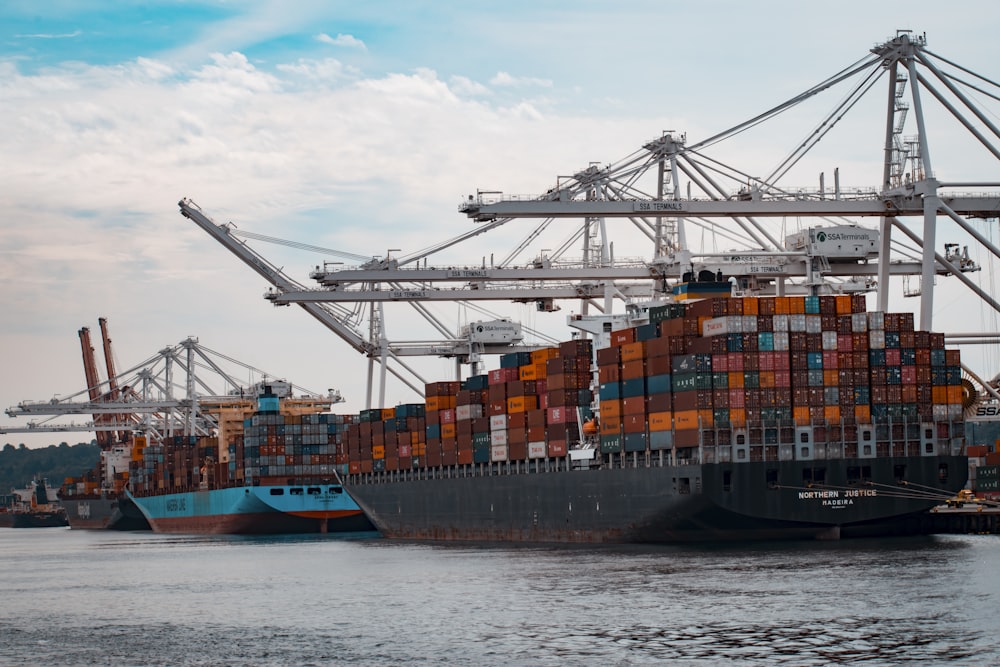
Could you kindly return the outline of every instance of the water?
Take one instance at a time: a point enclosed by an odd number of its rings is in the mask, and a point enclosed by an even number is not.
[[[1000,649],[995,640],[1000,624],[1000,542],[996,536],[945,536],[894,540],[748,545],[740,547],[526,547],[395,543],[368,536],[255,538],[76,531],[65,529],[0,529],[0,665],[137,665],[493,665],[813,665],[1000,664]]]

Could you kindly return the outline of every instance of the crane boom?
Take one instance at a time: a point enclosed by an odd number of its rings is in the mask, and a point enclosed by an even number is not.
[[[178,204],[183,216],[194,222],[276,288],[281,291],[302,291],[304,287],[287,276],[250,248],[246,243],[236,239],[227,225],[218,225],[204,214],[194,203],[187,199],[182,199]],[[377,347],[371,344],[352,328],[341,321],[327,309],[315,303],[300,303],[303,309],[361,353],[376,355],[380,352]]]
[[[91,403],[101,402],[101,392],[100,387],[101,383],[98,372],[95,351],[92,345],[89,327],[82,327],[78,333],[81,343],[83,362],[88,394]],[[97,430],[97,440],[102,449],[110,445],[112,438],[112,434]],[[100,423],[105,420],[104,414],[94,413],[94,424]]]

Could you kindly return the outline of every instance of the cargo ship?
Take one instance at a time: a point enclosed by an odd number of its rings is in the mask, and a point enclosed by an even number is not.
[[[0,516],[0,527],[27,528],[64,527],[68,525],[65,509],[58,502],[54,491],[48,484],[47,480],[35,479],[23,489],[12,489],[13,503]]]
[[[136,434],[126,442],[112,444],[100,452],[100,460],[94,468],[79,478],[67,477],[58,492],[59,501],[65,509],[70,527],[74,529],[149,530],[150,526],[143,515],[123,491],[128,478],[128,469],[134,455],[141,452],[145,444],[145,436]]]
[[[129,467],[129,481],[125,492],[155,532],[174,533],[257,534],[349,532],[374,531],[372,525],[338,481],[334,463],[336,447],[351,419],[317,411],[330,406],[330,401],[293,399],[287,383],[262,384],[255,393],[256,410],[239,425],[210,436],[172,436],[157,444],[147,443]]]
[[[607,332],[595,340],[569,340],[556,347],[502,355],[499,368],[463,381],[428,383],[424,405],[363,412],[348,429],[341,454],[344,486],[384,537],[401,539],[595,543],[720,541],[770,539],[828,539],[920,533],[922,515],[963,488],[968,477],[959,351],[945,348],[943,334],[915,330],[911,313],[867,312],[864,295],[725,297],[677,301],[647,308],[642,323]]]

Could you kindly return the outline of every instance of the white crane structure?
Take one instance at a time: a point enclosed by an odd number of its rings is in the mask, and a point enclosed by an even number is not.
[[[920,285],[907,293],[920,296],[919,326],[931,330],[935,280],[946,275],[960,281],[990,308],[1000,313],[1000,303],[967,275],[981,268],[969,255],[969,243],[1000,259],[1000,250],[975,225],[1000,216],[999,129],[972,97],[1000,100],[999,85],[927,50],[926,36],[900,30],[895,37],[874,47],[862,59],[789,100],[724,131],[692,143],[683,132],[666,131],[625,158],[610,164],[595,163],[564,177],[542,195],[510,195],[481,189],[458,206],[475,225],[465,233],[417,252],[367,261],[354,266],[328,263],[309,273],[319,286],[308,289],[284,277],[185,199],[180,212],[202,226],[272,284],[265,297],[276,305],[299,304],[369,359],[369,408],[371,404],[372,363],[381,361],[383,388],[387,363],[408,355],[442,355],[477,362],[479,354],[509,351],[512,340],[473,348],[440,321],[434,325],[449,338],[439,345],[389,343],[382,334],[385,302],[405,302],[420,310],[428,302],[502,301],[535,304],[539,312],[557,311],[561,301],[577,300],[580,314],[569,317],[569,324],[593,335],[608,330],[608,320],[624,321],[639,312],[637,304],[671,300],[679,285],[699,280],[730,281],[738,293],[763,294],[876,292],[876,310],[887,310],[891,276],[915,277]],[[884,116],[870,135],[880,142],[881,184],[844,189],[836,167],[829,188],[822,172],[815,187],[789,186],[787,181],[808,167],[822,141],[834,135],[880,80],[886,84]],[[733,166],[720,156],[728,145],[794,109],[816,103],[824,92],[847,89],[834,105],[765,177],[756,167]],[[936,179],[926,109],[932,97],[944,117],[958,122],[986,158],[986,178]],[[532,220],[523,242],[502,259],[483,259],[479,266],[429,266],[428,258],[517,220]],[[348,305],[369,304],[369,336],[352,325]],[[951,221],[968,242],[937,245],[939,225]],[[1000,343],[997,333],[949,334],[950,342]],[[616,257],[616,243],[630,251],[639,247],[640,258]],[[799,226],[790,234],[784,231],[790,220]],[[616,303],[625,305],[625,314],[615,314]],[[709,236],[711,244],[691,242]],[[724,250],[708,245],[732,244]]]
[[[163,349],[145,361],[77,393],[44,401],[24,401],[6,410],[7,416],[34,418],[26,426],[0,427],[0,433],[25,433],[82,431],[100,433],[122,431],[142,434],[153,444],[175,435],[197,436],[208,435],[218,430],[220,411],[245,404],[252,412],[258,386],[264,384],[278,388],[290,394],[294,388],[309,396],[299,401],[311,401],[326,408],[343,400],[338,390],[330,389],[323,395],[301,389],[260,370],[200,345],[197,338],[191,337]],[[68,415],[95,415],[94,421],[75,423],[62,421]],[[110,391],[111,387],[120,388],[117,392]]]

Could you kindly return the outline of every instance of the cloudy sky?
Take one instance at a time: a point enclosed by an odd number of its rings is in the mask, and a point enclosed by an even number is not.
[[[240,230],[365,256],[383,256],[390,247],[406,254],[468,230],[472,223],[456,211],[461,198],[480,189],[537,195],[590,162],[613,163],[670,128],[699,139],[753,117],[867,56],[870,48],[907,28],[926,35],[931,50],[997,81],[999,6],[994,1],[881,3],[847,1],[828,5],[787,1],[625,2],[507,2],[495,5],[453,2],[223,1],[8,0],[0,5],[0,307],[0,407],[78,393],[85,387],[77,330],[108,317],[118,369],[128,368],[193,335],[206,347],[315,391],[338,388],[348,399],[340,411],[364,409],[365,359],[298,308],[274,308],[261,297],[268,284],[178,212],[177,200],[189,196],[219,223],[233,221]],[[879,140],[869,143],[842,141],[841,179],[875,188],[881,171]],[[251,241],[254,248],[303,284],[311,267],[340,257]],[[801,138],[777,127],[754,153],[742,154],[748,173],[764,173]],[[934,310],[943,330],[995,330],[995,323],[976,309],[945,300]],[[523,226],[457,249],[442,262],[476,263],[488,253],[505,254],[525,233]],[[92,433],[0,435],[0,441],[31,446],[90,440]],[[390,338],[405,338],[416,320],[402,310],[386,323]],[[454,372],[448,361],[428,359],[422,367],[431,380]],[[441,316],[459,324],[482,316],[440,305]],[[509,308],[504,313],[541,328],[532,310]],[[387,404],[413,401],[412,393],[390,387]],[[885,114],[877,111],[864,121],[878,128]],[[989,287],[993,272],[983,271],[976,279]]]

